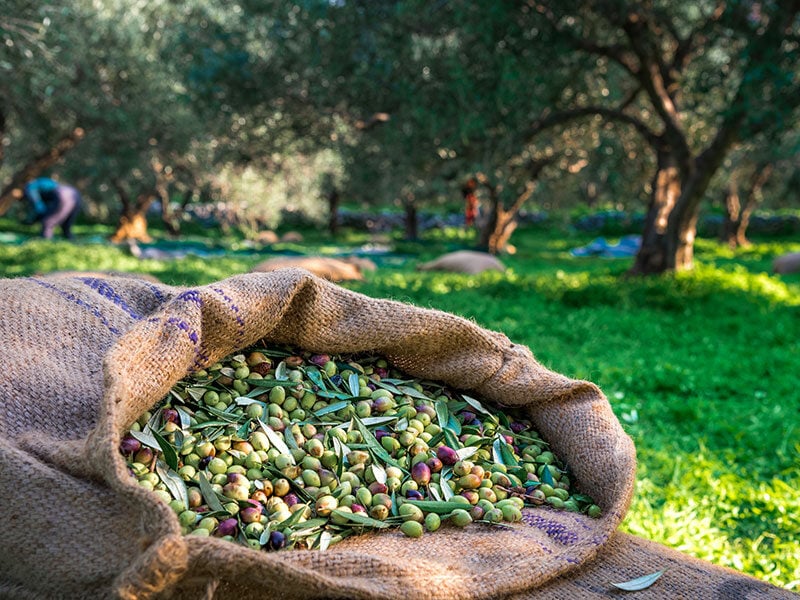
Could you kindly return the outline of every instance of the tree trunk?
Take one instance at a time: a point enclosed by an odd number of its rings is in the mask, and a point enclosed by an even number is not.
[[[340,202],[340,195],[338,190],[334,186],[330,191],[327,196],[329,212],[328,229],[331,236],[334,237],[338,234],[339,228],[339,222],[338,213]]]
[[[640,249],[629,273],[641,275],[662,272],[674,266],[674,248],[678,245],[667,238],[668,223],[672,212],[676,205],[681,193],[682,179],[677,157],[667,150],[657,150],[657,170],[652,185],[651,200],[645,220]]]
[[[761,201],[763,187],[771,176],[773,169],[773,164],[763,163],[758,165],[752,174],[746,191],[744,207],[742,207],[738,192],[738,188],[735,181],[731,182],[726,191],[726,215],[721,234],[722,241],[727,243],[731,248],[750,246],[746,234],[750,219],[755,208]]]
[[[144,193],[139,195],[135,202],[131,202],[129,195],[121,183],[115,180],[111,182],[117,191],[123,208],[117,228],[109,240],[114,243],[118,243],[129,240],[138,241],[148,244],[153,239],[148,235],[146,212],[158,196],[154,193]]]
[[[413,241],[418,239],[418,213],[414,194],[408,194],[404,200],[403,203],[405,215],[405,239],[409,241]]]
[[[0,192],[0,216],[4,215],[12,205],[23,197],[23,188],[28,181],[37,177],[44,171],[56,163],[84,137],[84,129],[76,127],[44,153],[34,157],[13,175],[10,182]]]
[[[480,233],[478,246],[491,254],[495,255],[505,252],[508,248],[508,241],[518,225],[517,217],[522,207],[531,196],[536,186],[535,180],[544,165],[551,161],[548,161],[536,166],[531,180],[527,182],[525,189],[514,201],[510,207],[506,208],[500,200],[500,188],[489,184],[487,179],[483,174],[479,174],[478,179],[489,192],[490,203],[489,213]]]

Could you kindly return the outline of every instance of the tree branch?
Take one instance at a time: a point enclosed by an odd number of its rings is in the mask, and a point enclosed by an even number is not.
[[[653,131],[642,121],[635,117],[623,112],[619,109],[597,106],[585,106],[572,109],[552,112],[534,122],[528,132],[528,137],[531,138],[546,130],[586,116],[600,116],[607,120],[630,125],[653,147],[659,147],[663,143],[660,135]]]

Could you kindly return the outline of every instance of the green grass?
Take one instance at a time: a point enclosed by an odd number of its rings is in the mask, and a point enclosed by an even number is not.
[[[597,383],[604,390],[622,424],[636,443],[639,461],[636,496],[622,529],[715,563],[740,570],[779,586],[800,591],[800,393],[797,380],[800,351],[800,276],[776,277],[768,273],[773,256],[788,251],[800,251],[800,243],[764,240],[736,252],[707,240],[697,240],[697,268],[691,273],[645,279],[621,278],[630,261],[570,257],[569,248],[587,243],[592,237],[536,228],[516,233],[517,254],[503,259],[510,269],[505,274],[489,273],[474,277],[416,272],[413,265],[443,252],[471,244],[471,236],[452,230],[430,234],[420,243],[398,243],[395,250],[409,259],[386,264],[364,282],[345,284],[350,288],[374,297],[386,297],[465,316],[485,327],[505,333],[512,341],[529,346],[541,362],[557,372]],[[191,257],[173,262],[137,261],[124,250],[102,243],[32,242],[0,244],[0,263],[7,278],[60,269],[107,269],[149,272],[168,284],[203,285],[247,270],[265,256],[242,252],[214,258]],[[284,250],[333,253],[368,241],[365,235],[353,234],[337,245],[312,232],[306,246],[285,246]],[[88,228],[78,232],[86,239],[99,231]]]

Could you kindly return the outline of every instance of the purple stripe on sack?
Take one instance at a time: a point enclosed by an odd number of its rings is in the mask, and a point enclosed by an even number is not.
[[[193,302],[199,306],[202,306],[202,301],[200,293],[198,290],[188,290],[178,295],[176,299],[189,302]]]
[[[45,288],[55,292],[63,298],[89,311],[103,323],[113,334],[118,335],[122,333],[120,329],[112,325],[97,307],[76,296],[73,294],[62,290],[51,284],[35,278],[28,279],[34,282]]]
[[[150,283],[145,283],[145,286],[150,289],[158,302],[163,302],[166,298],[159,288],[155,285]]]
[[[523,516],[523,522],[545,532],[550,538],[564,545],[570,545],[576,543],[578,540],[576,533],[567,528],[564,524],[548,520],[542,516],[537,514],[525,513]]]
[[[245,324],[244,320],[239,313],[239,307],[234,303],[232,298],[227,295],[223,289],[219,288],[212,288],[213,291],[219,294],[228,305],[231,311],[235,313],[235,320],[238,326],[237,337],[236,341],[237,349],[239,344],[244,336]]]
[[[97,278],[85,277],[81,277],[77,279],[97,292],[103,297],[110,300],[132,318],[140,321],[143,317],[132,308],[113,288],[107,281]]]

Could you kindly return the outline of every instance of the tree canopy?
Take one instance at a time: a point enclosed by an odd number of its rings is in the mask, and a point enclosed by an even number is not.
[[[798,1],[612,1],[599,4],[574,1],[425,2],[421,0],[317,0],[237,3],[97,0],[91,2],[38,3],[10,0],[0,11],[0,178],[0,213],[20,198],[23,181],[57,165],[61,175],[77,182],[91,200],[96,216],[134,221],[159,199],[168,222],[170,199],[233,198],[261,223],[274,223],[281,208],[301,209],[321,219],[326,186],[348,201],[373,206],[403,205],[409,214],[434,203],[458,203],[464,181],[478,176],[492,208],[484,245],[496,244],[504,218],[511,222],[525,202],[557,207],[603,203],[648,211],[642,250],[632,270],[644,273],[691,267],[693,241],[700,208],[717,195],[724,175],[744,168],[737,152],[785,165],[766,189],[771,199],[797,171],[794,126],[800,101]]]

